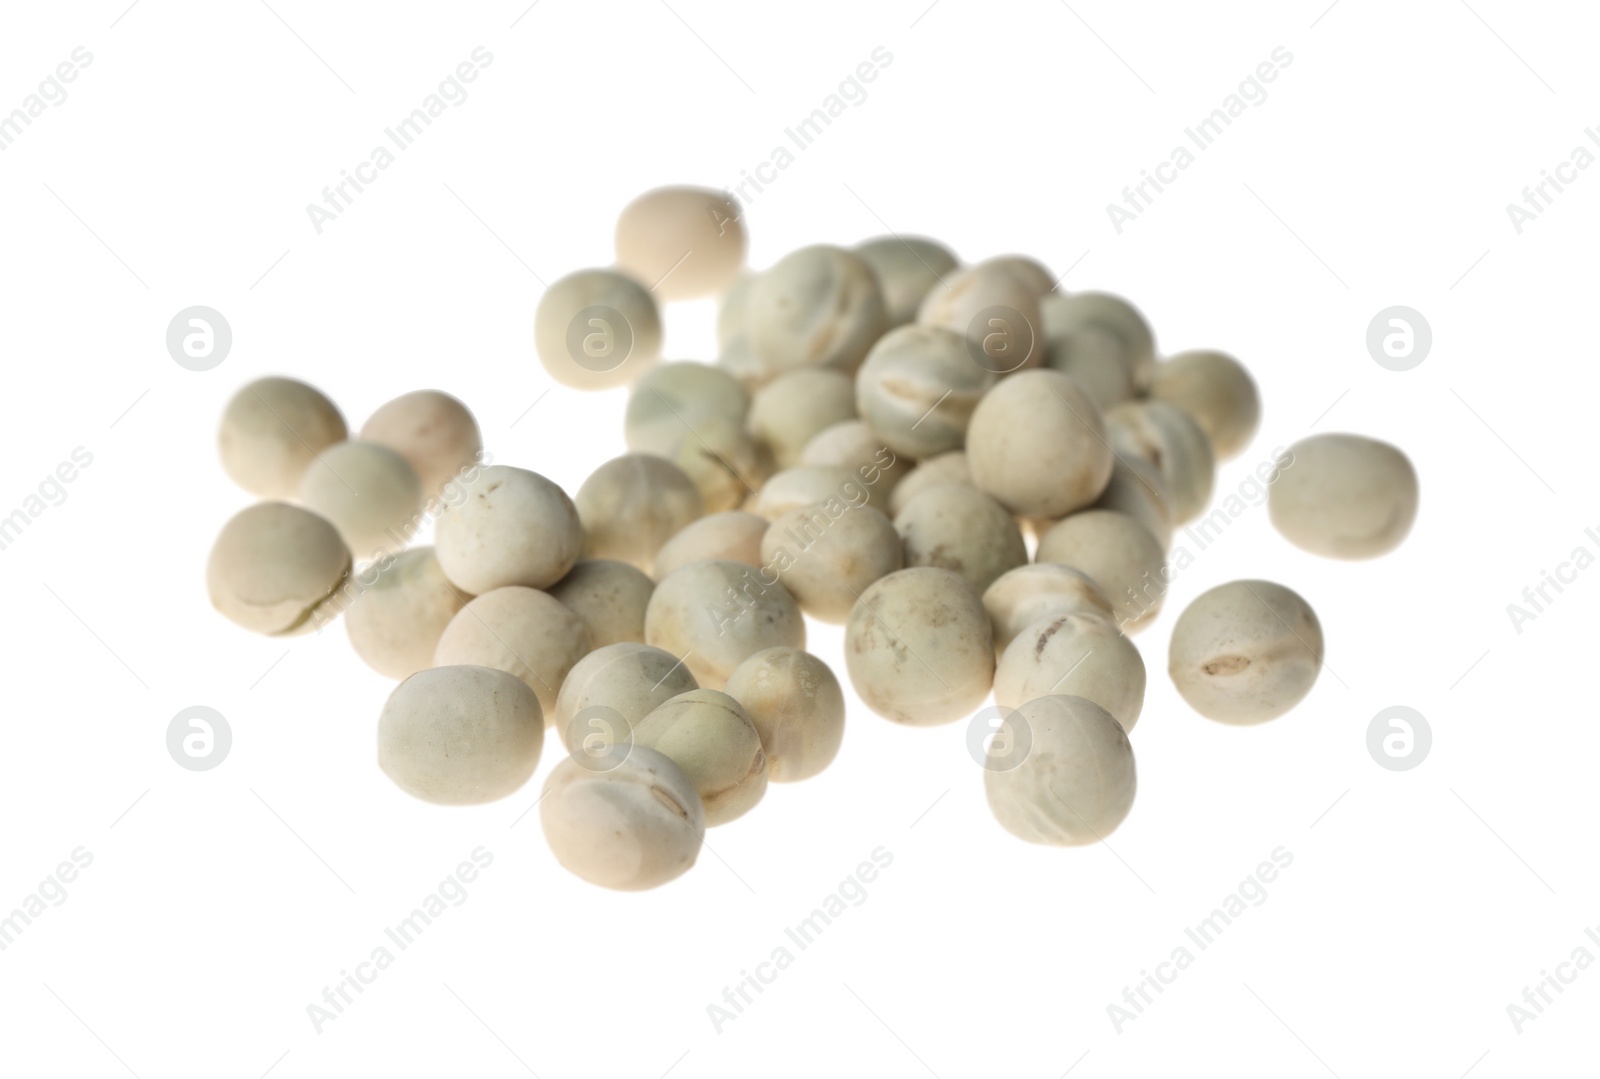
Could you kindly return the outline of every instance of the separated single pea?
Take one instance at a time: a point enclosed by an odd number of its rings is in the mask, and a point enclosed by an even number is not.
[[[1387,443],[1357,435],[1332,433],[1313,436],[1294,444],[1278,462],[1269,482],[1268,505],[1270,518],[1280,534],[1300,548],[1329,558],[1362,559],[1377,557],[1395,549],[1409,533],[1418,512],[1420,494],[1416,470],[1403,452]]]
[[[225,409],[218,433],[218,448],[223,467],[231,479],[247,492],[266,499],[297,498],[307,469],[316,461],[318,454],[349,437],[346,422],[335,404],[317,389],[300,381],[270,376],[246,385],[231,399]]]
[[[766,755],[768,780],[775,782],[791,782],[813,777],[834,760],[842,743],[846,708],[840,684],[826,662],[798,648],[782,646],[759,651],[737,666],[726,683],[725,692],[739,702],[755,726]]]
[[[535,345],[546,372],[562,385],[581,390],[603,390],[631,383],[652,368],[661,355],[662,327],[656,303],[646,285],[626,274],[607,269],[585,269],[555,281],[541,297],[535,316]]]
[[[533,689],[545,714],[554,722],[557,691],[573,666],[592,649],[587,627],[579,617],[546,592],[521,586],[508,586],[492,590],[472,599],[449,623],[436,646],[435,666],[468,665],[494,668],[515,675]]]
[[[995,660],[990,622],[979,596],[966,579],[948,570],[932,567],[913,567],[887,575],[865,591],[850,612],[845,635],[846,666],[853,686],[864,703],[880,715],[906,725],[929,726],[950,723],[969,715],[987,696],[993,684]]]
[[[505,672],[477,666],[447,666],[418,671],[399,684],[384,705],[378,724],[378,764],[403,791],[425,801],[446,805],[480,804],[504,798],[521,788],[533,774],[541,754],[545,724],[536,695],[524,682]]]
[[[723,193],[690,185],[652,189],[635,198],[619,214],[615,232],[616,264],[666,300],[685,300],[715,295],[734,285],[744,265],[746,239],[740,206]]]
[[[214,608],[236,624],[252,632],[277,636],[296,635],[316,629],[327,619],[318,615],[340,592],[352,569],[352,555],[332,524],[306,509],[285,503],[265,502],[246,507],[225,524],[211,550],[206,567],[207,592]]]
[[[471,597],[452,585],[442,571],[432,546],[407,549],[383,565],[368,568],[374,580],[363,585],[347,606],[344,623],[354,651],[373,671],[400,680],[433,665],[435,650],[446,627]]]
[[[966,454],[974,485],[1014,513],[1022,516],[1059,517],[1095,502],[1111,477],[1113,454],[1099,410],[1081,387],[1067,376],[1052,370],[1024,371],[1002,380],[982,398],[974,412],[967,433]]]
[[[584,533],[584,558],[621,560],[649,573],[658,549],[672,536],[703,514],[702,494],[686,474],[672,462],[649,453],[630,453],[605,462],[580,486],[574,502]]]
[[[399,396],[379,407],[366,421],[359,434],[360,440],[381,445],[401,455],[418,475],[425,497],[432,498],[451,480],[461,478],[479,459],[483,446],[479,427],[472,414],[462,402],[449,394],[434,390],[419,390]]]
[[[549,594],[582,620],[588,631],[592,647],[598,648],[621,642],[642,642],[645,611],[655,582],[639,569],[625,562],[598,559],[578,562],[567,575],[549,589]]]
[[[1131,731],[1141,714],[1146,686],[1146,669],[1137,648],[1110,621],[1091,613],[1059,614],[1023,628],[1001,654],[994,680],[995,702],[1003,708],[1014,708],[1029,700],[1051,694],[1067,694],[1087,698],[1109,712],[1127,730]]]
[[[642,747],[619,746],[605,752],[599,759],[568,757],[555,767],[546,780],[539,803],[542,829],[553,854],[563,867],[589,883],[618,890],[644,890],[662,885],[688,871],[698,856],[705,827],[703,808],[690,778],[664,754]]]
[[[728,561],[708,561],[689,564],[660,579],[646,612],[645,634],[647,643],[681,657],[701,687],[720,689],[736,666],[755,652],[779,645],[805,647],[805,628],[800,609],[775,573]]]
[[[1197,597],[1176,621],[1169,650],[1169,672],[1180,694],[1201,716],[1234,726],[1261,723],[1283,715],[1309,693],[1321,667],[1324,643],[1320,623],[1308,603],[1291,589],[1268,581],[1242,580],[1218,586]]]
[[[476,595],[511,584],[543,589],[559,581],[577,561],[584,544],[583,529],[573,502],[560,487],[539,474],[510,466],[494,465],[482,468],[471,482],[463,485],[463,500],[440,515],[435,526],[435,548],[442,568],[453,584]]]
[[[739,702],[728,694],[705,688],[682,693],[657,707],[633,727],[633,745],[659,751],[678,765],[693,783],[703,805],[707,827],[735,820],[759,803],[767,788],[767,761],[758,730]]]
[[[1119,826],[1131,809],[1136,789],[1135,761],[1127,733],[1105,709],[1079,696],[1051,694],[1022,703],[1002,723],[1001,731],[991,745],[984,780],[989,807],[1005,830],[1028,842],[1061,846],[1077,846],[1101,841]]]

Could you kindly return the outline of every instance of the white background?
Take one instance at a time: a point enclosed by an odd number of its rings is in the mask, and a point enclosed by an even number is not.
[[[0,957],[0,1072],[86,1076],[752,1076],[1474,1075],[1570,1075],[1591,1068],[1600,973],[1590,968],[1519,1034],[1506,1008],[1600,927],[1593,629],[1600,570],[1579,577],[1518,634],[1505,607],[1592,538],[1594,242],[1600,173],[1592,168],[1518,235],[1505,210],[1596,125],[1593,14],[1581,5],[1473,1],[1117,5],[1096,0],[731,3],[345,4],[117,0],[113,3],[7,5],[0,19],[0,111],[14,108],[79,44],[94,55],[69,92],[0,154],[5,399],[0,516],[17,507],[79,445],[94,461],[0,558],[5,600],[6,745],[0,759],[0,913],[18,903],[80,845],[94,862]],[[303,377],[331,393],[355,427],[382,401],[416,387],[448,389],[475,408],[496,459],[543,472],[570,489],[621,447],[622,395],[553,389],[531,352],[531,318],[545,281],[608,260],[615,212],[657,183],[734,184],[880,44],[893,64],[748,210],[754,267],[808,242],[852,243],[890,230],[939,236],[967,260],[1023,250],[1065,275],[1062,289],[1111,288],[1143,306],[1164,349],[1223,347],[1252,367],[1266,402],[1261,433],[1217,478],[1220,495],[1279,447],[1314,431],[1358,431],[1402,445],[1422,476],[1423,511],[1405,546],[1376,563],[1330,563],[1288,546],[1254,508],[1180,576],[1161,618],[1137,638],[1151,677],[1134,744],[1141,782],[1133,813],[1105,846],[1061,851],[1015,841],[989,816],[962,726],[904,730],[852,703],[841,757],[815,781],[772,788],[755,812],[718,830],[693,873],[655,893],[608,894],[560,871],[527,810],[556,754],[516,798],[448,811],[406,798],[374,766],[374,722],[391,684],[360,665],[340,629],[290,642],[248,636],[209,610],[201,570],[215,530],[249,500],[223,477],[213,446],[220,407],[243,382],[268,373]],[[1328,668],[1300,708],[1260,729],[1228,729],[1187,710],[1164,673],[1172,618],[1200,590],[1243,575],[1280,580],[1310,599],[1325,626]],[[478,845],[495,858],[454,908],[319,1035],[305,1011]],[[305,211],[480,44],[495,57],[470,91],[320,236]],[[1249,110],[1121,235],[1104,210],[1280,45],[1294,60]],[[894,859],[866,894],[720,1034],[706,1011],[879,845]],[[1117,1030],[1106,1010],[1280,845],[1294,864],[1136,1020]],[[217,307],[233,325],[233,353],[213,372],[183,371],[165,352],[166,323],[194,303]],[[1433,326],[1432,354],[1406,374],[1379,368],[1364,345],[1368,321],[1393,303],[1416,307]],[[1413,772],[1380,769],[1365,748],[1368,721],[1392,704],[1420,709],[1433,728],[1432,754]],[[216,771],[181,770],[164,745],[171,716],[197,703],[226,714],[235,744]],[[710,360],[712,304],[669,311],[668,355]],[[813,625],[809,647],[838,666],[840,632]]]

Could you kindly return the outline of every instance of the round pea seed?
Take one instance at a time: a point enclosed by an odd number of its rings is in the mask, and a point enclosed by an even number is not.
[[[891,327],[901,326],[914,321],[922,301],[944,278],[958,268],[958,261],[952,252],[937,242],[921,237],[886,236],[864,242],[855,248],[855,254],[867,264],[879,282]]]
[[[748,330],[754,351],[784,369],[805,366],[825,366],[853,374],[871,346],[889,328],[888,317],[876,277],[866,263],[853,254],[837,247],[818,245],[794,251],[760,274],[751,289],[747,302]]]
[[[1105,839],[1126,817],[1134,800],[1136,784],[1134,757],[1126,731],[1103,708],[1081,697],[1052,694],[1023,703],[1003,722],[1001,734],[991,745],[985,783],[988,803],[998,822],[1010,833],[1029,842],[1063,846],[1085,845]],[[1009,766],[1013,752],[1026,745],[1026,756],[1019,765]]]
[[[1231,356],[1218,351],[1189,351],[1172,357],[1156,366],[1150,392],[1151,398],[1168,402],[1190,413],[1211,441],[1216,457],[1222,459],[1234,457],[1245,448],[1259,425],[1261,408],[1256,384],[1244,366]]]
[[[690,523],[678,531],[657,552],[654,563],[655,575],[662,577],[692,562],[718,560],[738,562],[753,567],[762,566],[761,544],[769,523],[762,516],[739,510],[730,510],[708,515]]]
[[[754,393],[747,422],[750,433],[771,449],[777,468],[788,468],[798,463],[802,451],[811,438],[828,427],[857,418],[855,385],[846,373],[827,368],[803,367],[784,372]]]
[[[1059,517],[1095,502],[1110,478],[1113,456],[1101,414],[1086,393],[1070,378],[1052,370],[1025,371],[1002,380],[979,402],[968,428],[966,454],[975,486],[1017,515]]]
[[[1198,596],[1176,621],[1169,650],[1169,672],[1180,694],[1199,714],[1218,722],[1240,725],[1262,723],[1284,714],[1308,694],[1318,675],[1323,657],[1323,637],[1319,621],[1307,602],[1292,590],[1271,582],[1244,580],[1223,584]]]
[[[1082,613],[1096,615],[1108,621],[1114,621],[1114,610],[1098,585],[1085,573],[1070,566],[1044,562],[1038,562],[1017,567],[996,578],[983,593],[982,600],[991,620],[996,654],[1000,655],[1015,637],[1029,625],[1061,615]]]
[[[1043,264],[1033,257],[1017,254],[990,257],[977,265],[991,270],[1008,274],[1037,298],[1043,298],[1055,292],[1055,278]]]
[[[502,671],[473,666],[447,666],[418,671],[399,684],[384,705],[378,724],[378,764],[403,791],[425,801],[446,805],[482,804],[506,797],[521,788],[534,773],[543,746],[544,722],[536,695],[524,682]]]
[[[1377,557],[1397,548],[1412,528],[1419,506],[1418,474],[1405,454],[1390,444],[1356,435],[1331,433],[1310,437],[1297,443],[1281,458],[1269,483],[1268,508],[1273,525],[1288,540],[1304,550],[1330,558],[1361,559]]]
[[[1130,348],[1125,338],[1111,328],[1102,324],[1078,322],[1074,297],[1054,294],[1041,300],[1041,312],[1046,338],[1046,365],[1075,379],[1103,411],[1135,396],[1134,363]]]
[[[728,694],[705,688],[682,693],[654,709],[633,728],[633,745],[656,750],[675,762],[691,780],[702,802],[707,827],[735,820],[759,803],[767,788],[767,761],[759,733],[740,703]]]
[[[614,270],[592,269],[571,273],[552,284],[541,297],[535,316],[535,345],[546,372],[562,385],[583,390],[603,390],[631,383],[650,369],[660,357],[663,330],[654,297],[639,280]]]
[[[1170,549],[1174,527],[1169,507],[1170,501],[1165,478],[1154,464],[1139,455],[1118,453],[1115,458],[1111,477],[1101,495],[1092,508],[1124,513],[1143,524],[1158,540],[1164,550]]]
[[[645,611],[655,582],[639,569],[625,562],[606,560],[579,561],[571,571],[549,590],[550,595],[579,617],[587,628],[592,646],[598,648],[621,642],[642,642]]]
[[[600,647],[578,661],[564,679],[557,694],[554,727],[569,751],[578,752],[586,743],[621,744],[631,740],[631,728],[662,703],[682,693],[698,688],[695,678],[678,656],[646,644],[629,642]]]
[[[909,325],[890,331],[873,346],[857,374],[855,407],[876,438],[900,455],[918,459],[961,448],[973,409],[997,378],[993,372],[974,362],[964,335],[934,326]]]
[[[900,479],[911,468],[911,462],[898,457],[862,420],[850,420],[832,425],[815,435],[801,451],[800,465],[840,465],[849,468],[880,497],[886,499]]]
[[[1107,510],[1087,510],[1064,517],[1041,538],[1036,555],[1037,562],[1069,565],[1089,575],[1114,606],[1118,626],[1126,633],[1135,632],[1158,614],[1167,588],[1165,551],[1159,539],[1130,515]]]
[[[224,525],[210,553],[206,570],[207,591],[214,608],[236,624],[258,634],[285,636],[308,632],[319,624],[319,609],[337,594],[353,568],[351,553],[332,524],[306,509],[285,503],[265,502],[246,507]]]
[[[820,659],[798,648],[776,647],[757,652],[735,668],[726,685],[726,693],[741,704],[755,726],[766,755],[768,779],[773,782],[793,782],[812,777],[826,768],[834,759],[842,743],[845,717],[845,704],[840,685],[830,668]]]
[[[748,393],[753,394],[784,373],[786,368],[774,359],[758,353],[752,345],[748,332],[741,332],[720,346],[714,367],[731,377]]]
[[[1155,343],[1150,326],[1138,309],[1121,297],[1106,293],[1082,292],[1048,302],[1047,324],[1049,338],[1058,342],[1068,339],[1078,332],[1092,328],[1111,333],[1120,340],[1135,392],[1142,393],[1150,387],[1156,362]]]
[[[632,388],[624,416],[624,435],[628,448],[637,453],[649,453],[670,457],[688,433],[707,417],[721,417],[742,425],[750,406],[750,395],[734,376],[717,367],[693,362],[675,362],[658,366]]]
[[[359,437],[363,441],[381,445],[401,455],[419,476],[425,496],[436,496],[443,486],[476,463],[483,447],[479,428],[472,414],[462,402],[448,394],[433,390],[420,390],[400,396],[379,407],[363,425]]]
[[[325,449],[308,469],[301,486],[301,502],[334,525],[359,561],[377,558],[384,552],[404,549],[418,525],[424,494],[416,473],[401,455],[375,443],[348,440]]]
[[[375,672],[400,680],[433,665],[435,649],[448,624],[471,598],[451,584],[443,572],[432,547],[418,547],[402,552],[378,571],[372,583],[360,591],[345,613],[344,623],[354,650]]]
[[[584,532],[584,558],[620,560],[649,573],[657,551],[670,537],[703,514],[702,495],[688,476],[672,462],[649,453],[631,453],[606,461],[585,480],[573,501]]]
[[[1060,614],[1024,627],[1001,654],[994,681],[995,702],[1003,708],[1013,708],[1035,698],[1056,693],[1085,697],[1109,712],[1127,730],[1132,731],[1141,713],[1146,687],[1146,669],[1137,648],[1108,620],[1094,613]]]
[[[706,512],[722,512],[737,507],[757,491],[771,471],[770,456],[747,431],[742,421],[719,416],[708,416],[695,421],[693,429],[684,431],[670,456],[698,490]]]
[[[891,516],[897,516],[914,497],[930,487],[945,483],[972,485],[970,469],[965,452],[961,450],[954,450],[919,461],[916,466],[909,470],[895,487],[890,496],[889,509]]]
[[[917,321],[923,325],[944,328],[968,338],[971,361],[998,376],[1038,366],[1044,358],[1044,344],[1037,292],[1032,283],[1005,264],[990,262],[951,273],[940,287],[929,291],[919,311]]]
[[[995,665],[991,626],[980,597],[964,577],[937,567],[914,567],[886,575],[865,591],[852,609],[845,630],[846,667],[857,694],[876,713],[897,722],[919,727],[951,723],[971,714],[992,689]]]
[[[722,193],[703,188],[683,186],[652,189],[638,196],[621,211],[615,231],[616,263],[666,300],[687,300],[714,295],[732,286],[744,264],[746,241],[741,208]]]
[[[882,512],[870,506],[853,506],[835,501],[802,506],[777,517],[766,531],[761,544],[761,562],[773,572],[806,613],[820,621],[837,624],[845,622],[858,596],[875,581],[903,567],[902,541],[894,526]]]
[[[542,711],[553,723],[558,689],[574,665],[590,651],[591,640],[585,623],[546,592],[520,586],[510,586],[491,590],[471,600],[447,625],[435,649],[434,666],[471,665],[501,670],[520,678],[536,693]]]
[[[646,642],[682,657],[701,687],[720,689],[735,666],[759,650],[780,645],[805,647],[805,626],[798,605],[774,574],[730,561],[705,561],[684,566],[661,579],[646,610]]]
[[[552,852],[563,867],[589,883],[617,890],[637,891],[660,886],[680,876],[694,864],[700,849],[705,825],[703,809],[690,779],[665,755],[648,749],[617,747],[602,767],[570,757],[557,764],[546,780],[539,803],[542,829]]]
[[[479,594],[510,584],[542,589],[560,580],[574,566],[583,547],[583,531],[576,508],[563,489],[539,474],[509,466],[493,465],[482,468],[471,482],[464,485],[464,500],[440,515],[435,526],[435,547],[442,568],[453,583],[469,593]]]
[[[1106,413],[1106,427],[1113,445],[1119,454],[1142,457],[1160,471],[1167,488],[1168,505],[1174,526],[1187,523],[1200,515],[1211,498],[1215,481],[1215,460],[1210,441],[1198,424],[1186,411],[1164,401],[1143,400],[1123,403]]]
[[[1027,548],[1017,521],[997,502],[972,486],[961,484],[943,484],[929,487],[909,501],[894,519],[894,528],[903,541],[907,566],[935,566],[959,573],[981,594],[999,575],[1028,562]]]
[[[345,420],[331,400],[310,385],[286,378],[268,377],[248,384],[227,403],[218,433],[219,454],[226,473],[239,487],[261,498],[284,499],[298,496],[304,475],[321,452],[349,437]]]

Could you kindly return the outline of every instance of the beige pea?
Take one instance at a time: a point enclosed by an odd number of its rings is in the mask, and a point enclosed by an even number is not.
[[[578,562],[566,576],[548,590],[550,595],[582,620],[588,631],[592,647],[597,648],[621,642],[642,642],[644,615],[655,582],[639,569],[625,562],[599,559]]]
[[[992,257],[981,262],[978,266],[1009,275],[1036,297],[1041,299],[1054,293],[1056,279],[1045,265],[1034,257],[1018,254],[1008,254]]]
[[[965,452],[961,450],[954,450],[919,461],[896,485],[890,496],[889,509],[891,516],[897,516],[914,497],[930,487],[946,483],[972,485],[971,473]]]
[[[578,490],[574,504],[584,532],[584,558],[621,560],[649,573],[658,549],[673,535],[704,513],[703,495],[687,475],[671,461],[648,453],[630,453],[607,461],[594,471]]]
[[[972,361],[999,377],[1038,366],[1044,358],[1044,339],[1036,285],[1004,264],[991,262],[959,270],[946,277],[942,287],[929,291],[916,317],[919,324],[947,329],[967,338]]]
[[[1075,379],[1103,411],[1135,397],[1134,362],[1132,351],[1125,337],[1107,325],[1080,322],[1074,297],[1054,293],[1041,301],[1041,312],[1046,338],[1046,365]]]
[[[1153,378],[1156,359],[1154,336],[1148,323],[1138,309],[1125,299],[1109,293],[1082,292],[1051,300],[1046,305],[1047,334],[1053,342],[1067,340],[1079,332],[1094,329],[1110,333],[1120,340],[1135,392],[1142,393],[1148,389]]]
[[[1092,508],[1124,513],[1143,524],[1161,543],[1163,550],[1170,550],[1174,525],[1169,507],[1170,499],[1165,479],[1155,465],[1138,454],[1119,454],[1115,456],[1111,477],[1101,495]]]
[[[677,695],[699,687],[693,675],[678,655],[641,643],[626,642],[599,647],[576,663],[563,681],[557,694],[554,725],[566,748],[574,754],[596,746],[623,744],[630,741],[632,727],[651,711]]]
[[[359,437],[363,441],[381,445],[401,455],[419,476],[425,497],[434,497],[450,480],[464,477],[477,461],[483,448],[479,426],[469,409],[455,397],[437,390],[419,390],[400,396],[379,407],[363,425]]]
[[[877,714],[906,725],[929,726],[951,723],[971,714],[987,696],[993,683],[995,660],[990,623],[980,597],[964,577],[937,567],[914,567],[889,574],[869,587],[853,607],[846,625],[845,648],[847,672],[860,699]]]
[[[1014,708],[1030,700],[1055,693],[1084,697],[1105,709],[1127,730],[1132,731],[1142,710],[1146,686],[1146,669],[1137,648],[1110,621],[1093,613],[1059,614],[1026,627],[1016,635],[1000,657],[994,680],[995,702],[1003,708]]]
[[[1268,509],[1273,524],[1288,541],[1305,550],[1329,558],[1362,559],[1377,557],[1395,549],[1410,532],[1418,511],[1420,494],[1416,470],[1403,452],[1387,443],[1357,435],[1331,433],[1309,437],[1295,444],[1278,461],[1268,487]]]
[[[856,377],[856,408],[876,439],[904,457],[919,458],[961,449],[973,409],[995,380],[997,375],[974,361],[965,336],[935,326],[909,325],[890,331],[873,346]]]
[[[247,492],[268,500],[298,497],[304,475],[320,453],[349,437],[346,422],[334,403],[314,387],[289,378],[267,377],[246,385],[227,403],[219,428],[218,447],[223,468],[231,479]]]
[[[453,586],[441,570],[433,547],[418,547],[403,552],[375,572],[373,582],[363,587],[349,604],[344,621],[354,651],[370,668],[388,677],[402,679],[433,665],[435,651],[445,628],[472,597]]]
[[[240,627],[264,635],[281,636],[304,634],[327,620],[318,613],[337,596],[352,570],[352,555],[332,524],[306,509],[285,503],[265,502],[246,507],[225,524],[211,550],[206,567],[206,587],[213,607]]]
[[[536,350],[546,372],[560,384],[580,390],[603,390],[632,383],[652,368],[661,355],[662,325],[655,299],[645,285],[631,276],[608,269],[586,269],[567,275],[548,286],[536,309],[534,331]]]
[[[722,296],[718,304],[716,327],[716,337],[719,350],[747,332],[749,291],[757,276],[753,273],[746,272],[737,277]]]
[[[1184,700],[1204,717],[1234,726],[1261,723],[1283,715],[1309,693],[1321,668],[1324,644],[1320,623],[1308,603],[1291,589],[1268,581],[1242,580],[1218,586],[1197,597],[1176,620],[1169,650],[1169,673]]]
[[[800,465],[840,465],[851,469],[878,495],[886,500],[899,480],[910,469],[912,462],[898,455],[880,439],[863,420],[850,420],[832,425],[815,435],[805,446],[800,457]]]
[[[908,502],[894,520],[894,527],[903,542],[907,566],[937,566],[960,574],[980,593],[1002,574],[1029,561],[1026,545],[1016,520],[1000,504],[971,485],[945,484],[929,487]]]
[[[777,472],[763,485],[755,500],[752,511],[770,521],[790,511],[818,502],[834,501],[851,505],[881,504],[886,501],[884,494],[865,481],[856,469],[842,465],[817,465],[813,466],[798,466]],[[881,471],[874,466],[866,474],[881,477]]]
[[[702,688],[720,689],[735,666],[759,650],[780,645],[805,647],[805,627],[800,608],[774,574],[730,561],[704,561],[683,566],[660,580],[646,611],[646,642],[682,657]]]
[[[307,508],[333,523],[359,562],[404,549],[421,524],[423,493],[417,474],[400,454],[374,443],[350,440],[325,449],[307,471],[301,486],[300,499]]]
[[[865,262],[847,250],[823,244],[795,250],[761,273],[751,288],[747,303],[748,330],[754,351],[784,369],[805,366],[824,366],[853,374],[873,343],[890,327],[878,280]]]
[[[1216,470],[1214,454],[1209,440],[1196,421],[1185,411],[1164,401],[1143,400],[1123,403],[1106,413],[1106,429],[1118,455],[1142,457],[1157,468],[1165,482],[1173,526],[1186,524],[1203,512],[1213,493]]]
[[[434,666],[471,665],[501,670],[520,678],[535,692],[543,712],[553,723],[558,689],[574,665],[591,650],[591,639],[584,621],[550,595],[540,590],[510,585],[490,591],[471,600],[447,625],[435,649]]]
[[[511,584],[543,589],[560,580],[577,561],[585,540],[576,507],[560,487],[539,474],[510,466],[494,465],[480,469],[472,481],[463,485],[462,500],[442,513],[435,525],[435,548],[441,566],[451,581],[468,593],[479,594]]]
[[[775,518],[762,539],[761,562],[788,589],[805,613],[826,623],[844,623],[859,595],[875,581],[903,567],[902,539],[886,516],[871,506],[854,506],[836,501],[799,507]]]
[[[1113,455],[1099,410],[1081,387],[1068,377],[1052,370],[1024,371],[1000,381],[979,403],[968,426],[966,452],[974,485],[1016,515],[1058,517],[1093,503],[1103,492],[1112,471]]]
[[[1179,353],[1156,366],[1150,392],[1152,398],[1169,402],[1190,413],[1211,441],[1216,457],[1222,459],[1234,457],[1246,447],[1259,425],[1261,410],[1259,391],[1247,369],[1230,355],[1216,351],[1201,350]]]
[[[687,300],[714,295],[732,286],[744,265],[746,238],[740,206],[721,192],[687,185],[652,189],[635,198],[620,212],[615,233],[616,263],[665,300]]]
[[[754,392],[746,424],[752,435],[769,447],[778,468],[788,468],[798,463],[802,451],[811,438],[828,427],[857,418],[855,385],[848,374],[828,368],[803,367],[784,372]]]
[[[537,697],[524,682],[502,671],[473,666],[447,666],[418,671],[399,684],[386,701],[379,719],[377,745],[379,766],[402,790],[424,801],[445,805],[470,805],[494,801],[518,791],[533,774],[541,754],[545,724]]]
[[[759,734],[752,720],[735,698],[715,690],[697,689],[678,695],[655,709],[633,728],[633,745],[656,750],[675,762],[691,780],[703,804],[706,826],[719,825],[737,819],[759,803],[766,790],[768,777],[767,760]]]
[[[699,492],[706,512],[722,512],[739,506],[750,496],[756,493],[772,470],[770,456],[747,431],[742,421],[719,416],[708,416],[696,421],[692,430],[685,430],[670,456],[673,462],[687,475]]]
[[[1000,655],[1015,637],[1028,626],[1040,621],[1068,614],[1091,614],[1114,623],[1115,616],[1112,606],[1096,583],[1085,573],[1070,566],[1046,562],[1037,562],[1016,567],[995,579],[983,593],[983,603],[991,619],[996,655]]]
[[[880,285],[891,328],[908,324],[915,320],[919,307],[927,295],[941,284],[942,280],[958,268],[958,260],[949,249],[935,241],[921,237],[896,235],[872,239],[857,246],[854,253],[872,270]]]
[[[694,864],[700,850],[705,826],[703,809],[690,779],[665,755],[642,747],[618,748],[598,768],[586,758],[568,758],[559,763],[546,779],[539,802],[542,829],[553,854],[564,868],[591,884],[616,890],[635,891],[657,887],[681,876]]]
[[[759,354],[751,343],[749,333],[741,331],[719,347],[715,367],[732,378],[749,394],[754,394],[792,368],[787,368],[771,357]]]
[[[762,566],[761,543],[770,522],[755,514],[739,510],[730,510],[708,515],[686,525],[671,537],[657,552],[654,563],[655,575],[662,577],[692,562],[718,560],[738,562],[753,567]]]
[[[768,779],[773,782],[792,782],[810,778],[825,769],[835,758],[843,741],[845,704],[840,684],[828,666],[820,658],[793,647],[774,647],[754,654],[735,668],[726,685],[726,692],[740,703],[755,726],[766,755]]]
[[[720,417],[742,425],[750,407],[749,393],[730,373],[717,367],[693,362],[674,362],[659,366],[639,381],[631,390],[624,417],[624,433],[626,444],[631,451],[670,457],[688,433],[709,417]]]
[[[1082,697],[1052,694],[1023,703],[1003,722],[1000,736],[992,744],[984,782],[990,809],[1005,830],[1028,842],[1061,846],[1077,846],[1101,841],[1118,827],[1130,810],[1137,790],[1134,757],[1126,731],[1104,709]],[[1015,755],[1026,752],[1020,764],[1012,764]]]
[[[1110,510],[1087,510],[1064,517],[1043,536],[1036,552],[1036,562],[1069,565],[1089,575],[1114,606],[1116,623],[1125,634],[1139,630],[1159,613],[1168,586],[1165,552],[1160,540],[1133,517]]]

